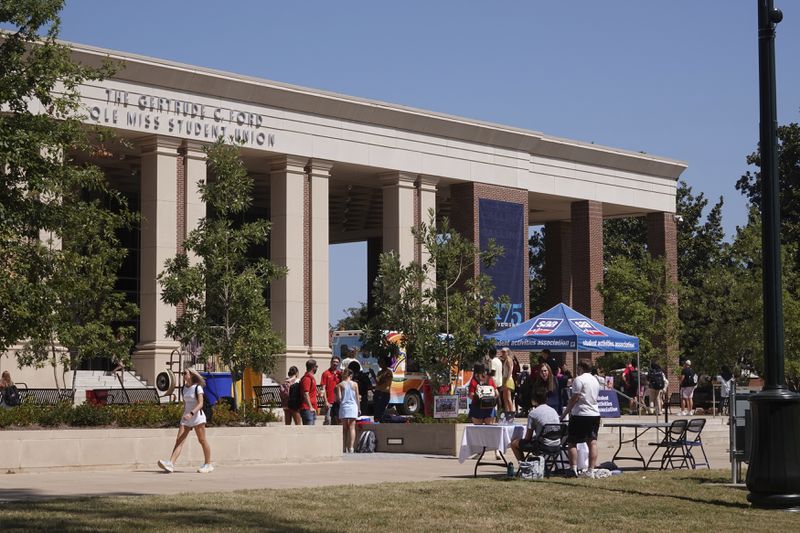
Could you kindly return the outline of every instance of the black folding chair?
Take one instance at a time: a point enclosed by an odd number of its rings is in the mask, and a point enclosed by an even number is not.
[[[701,434],[706,422],[706,418],[698,418],[689,420],[682,442],[682,445],[684,453],[682,457],[685,463],[687,460],[690,467],[695,470],[698,465],[705,466],[710,470],[710,465],[705,451],[703,445]],[[692,451],[695,447],[699,447],[702,452],[705,462],[701,463],[697,463]]]
[[[557,465],[560,459],[564,442],[567,434],[567,424],[546,424],[535,438],[533,442],[533,449],[526,454],[525,460],[529,461],[536,456],[544,456],[545,460],[544,467],[545,475],[548,475],[556,470]],[[544,441],[557,442],[555,445],[548,445]]]
[[[675,452],[679,450],[684,451],[683,444],[688,423],[686,419],[678,419],[673,421],[660,442],[652,442],[647,444],[656,447],[645,465],[645,469],[647,469],[658,451],[662,448],[664,451],[660,463],[660,469],[663,470],[668,463],[671,468],[675,468],[673,461],[675,458]],[[678,457],[684,457],[683,454]]]

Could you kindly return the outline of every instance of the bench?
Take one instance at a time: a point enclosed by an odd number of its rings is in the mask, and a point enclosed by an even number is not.
[[[75,391],[72,389],[40,388],[18,388],[21,403],[27,402],[40,405],[56,405],[62,403],[74,404],[74,397]]]
[[[139,388],[123,389],[119,388],[117,389],[95,389],[87,392],[87,402],[97,404],[117,405],[134,404],[160,404],[160,396],[156,388]]]
[[[279,395],[280,385],[268,385],[262,386],[256,385],[252,387],[256,398],[257,404],[259,408],[279,407],[281,404],[280,393]],[[317,385],[317,403],[318,407],[325,405],[325,393],[323,385]]]

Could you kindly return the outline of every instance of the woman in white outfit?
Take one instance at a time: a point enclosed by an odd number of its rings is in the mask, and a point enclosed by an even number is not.
[[[204,464],[199,467],[198,472],[203,473],[208,473],[214,470],[211,460],[211,450],[206,438],[206,417],[203,411],[204,395],[203,388],[205,381],[201,375],[193,369],[185,369],[183,375],[184,386],[182,393],[184,401],[184,413],[181,420],[177,437],[171,456],[168,461],[158,460],[158,466],[168,473],[174,472],[174,464],[177,460],[181,452],[183,444],[190,432],[194,429],[204,454]]]
[[[336,385],[335,392],[336,401],[340,402],[339,415],[339,419],[343,429],[343,448],[345,453],[353,453],[355,444],[356,432],[356,420],[359,415],[360,396],[359,396],[357,384],[352,381],[352,371],[348,368],[342,369],[342,381]]]

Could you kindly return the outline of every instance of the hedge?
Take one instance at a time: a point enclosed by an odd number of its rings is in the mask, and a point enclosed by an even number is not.
[[[179,424],[183,411],[183,405],[179,403],[163,404],[100,405],[82,404],[75,406],[68,403],[62,403],[55,405],[42,405],[26,402],[19,406],[7,409],[0,408],[0,428],[16,427],[20,428],[31,427],[125,427],[156,428],[175,427]],[[227,404],[216,404],[213,409],[213,420],[211,426],[256,426],[279,420],[273,413],[252,408],[244,413],[231,410]]]

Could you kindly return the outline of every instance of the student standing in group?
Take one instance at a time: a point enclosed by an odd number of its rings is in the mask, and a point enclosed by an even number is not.
[[[680,415],[692,415],[694,411],[693,404],[693,394],[698,381],[697,375],[691,367],[691,361],[687,359],[684,362],[684,366],[681,372],[680,383],[681,410]]]
[[[329,369],[325,370],[321,377],[321,383],[325,391],[325,416],[324,425],[336,425],[338,422],[338,415],[339,405],[335,398],[335,387],[341,380],[341,370],[339,369],[340,361],[339,357],[332,356]]]
[[[306,372],[300,381],[300,390],[302,398],[300,409],[300,413],[303,425],[314,425],[316,420],[317,400],[317,386],[315,376],[318,366],[314,359],[309,359],[306,363]]]
[[[348,368],[342,369],[342,380],[335,388],[335,393],[336,401],[340,403],[339,412],[339,419],[343,429],[343,449],[344,453],[354,453],[356,434],[356,421],[359,415],[359,407],[360,401],[357,384],[352,381],[352,371]]]
[[[279,393],[281,400],[281,405],[283,409],[285,425],[290,425],[294,422],[295,425],[302,425],[299,409],[300,402],[296,402],[297,405],[294,405],[295,401],[291,397],[292,386],[297,382],[299,371],[296,366],[291,366],[288,371],[288,375],[279,389]]]
[[[661,415],[662,409],[662,392],[665,388],[665,379],[663,370],[658,363],[658,357],[653,357],[650,363],[650,367],[647,378],[648,380],[648,391],[651,408],[654,409],[657,416]]]
[[[598,401],[600,386],[595,377],[591,375],[591,365],[586,361],[579,361],[577,371],[578,375],[574,378],[571,389],[571,396],[561,419],[562,421],[569,412],[568,440],[568,451],[571,473],[577,477],[577,443],[586,442],[589,449],[589,469],[585,477],[593,477],[598,455],[597,440],[600,423],[600,415]]]
[[[172,473],[176,462],[180,455],[185,440],[193,429],[194,430],[204,453],[204,464],[197,469],[198,473],[208,473],[214,470],[211,460],[211,450],[206,438],[206,418],[203,408],[205,398],[203,388],[205,381],[201,375],[193,369],[185,369],[183,375],[184,386],[182,392],[184,403],[184,413],[181,420],[177,437],[171,456],[168,461],[158,460],[158,466],[168,473]]]
[[[512,395],[515,389],[515,386],[512,375],[513,369],[513,362],[510,350],[506,347],[502,348],[500,357],[502,364],[502,398],[506,421],[513,421],[515,413],[515,409],[513,403]]]
[[[390,400],[390,392],[393,379],[393,373],[389,366],[389,359],[386,355],[379,358],[379,364],[380,370],[377,375],[376,380],[376,384],[374,392],[374,421],[381,422],[386,409]]]
[[[715,378],[720,385],[721,408],[722,414],[727,415],[729,412],[730,395],[731,391],[731,385],[733,378],[733,373],[727,365],[722,365],[720,374]]]
[[[468,385],[468,395],[470,399],[469,417],[474,425],[490,425],[494,423],[495,407],[481,407],[481,392],[487,396],[489,392],[496,405],[498,393],[496,389],[494,380],[488,376],[484,365],[479,363],[474,365],[473,370],[473,376]],[[479,390],[479,387],[485,388]]]
[[[560,416],[563,410],[562,397],[558,382],[552,372],[551,367],[545,363],[540,366],[537,376],[532,385],[533,389],[540,388],[546,390],[546,404],[556,411]]]

